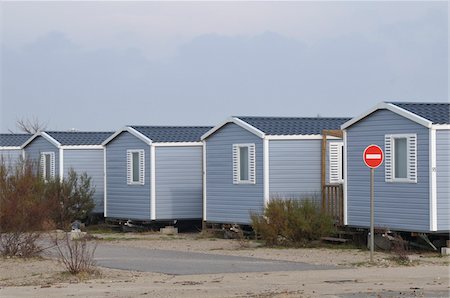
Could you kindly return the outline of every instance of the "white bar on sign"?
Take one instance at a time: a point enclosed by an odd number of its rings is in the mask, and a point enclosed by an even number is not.
[[[366,154],[366,159],[381,159],[381,154]]]

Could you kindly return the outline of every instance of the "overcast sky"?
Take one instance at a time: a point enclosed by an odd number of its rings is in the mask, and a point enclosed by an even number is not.
[[[36,117],[48,124],[48,129],[115,130],[127,124],[160,125],[214,125],[231,115],[299,116],[356,116],[381,101],[449,101],[448,18],[448,2],[281,2],[62,2],[1,2],[0,6],[1,91],[0,108],[0,133],[14,128],[17,119]]]

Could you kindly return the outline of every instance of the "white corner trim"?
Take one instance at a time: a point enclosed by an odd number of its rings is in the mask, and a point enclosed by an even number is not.
[[[59,173],[60,181],[62,182],[64,178],[64,150],[61,148],[59,148]]]
[[[61,146],[61,144],[56,140],[52,137],[46,133],[42,131],[43,132],[38,132],[36,133],[32,136],[23,144],[21,146],[22,149],[32,142],[35,139],[40,136],[41,136],[58,148],[62,147]]]
[[[265,134],[265,133],[251,125],[244,121],[236,117],[229,117],[213,128],[201,136],[201,140],[205,139],[214,133],[218,130],[225,125],[229,123],[233,123],[239,126],[252,133],[261,138],[264,138]]]
[[[199,146],[203,146],[203,143],[201,142],[155,142],[151,144],[153,145],[151,146],[160,147],[184,147]]]
[[[266,134],[265,139],[272,140],[320,140],[324,137],[323,136],[319,134],[314,134],[316,135],[267,135]],[[342,139],[341,138],[333,136],[327,136],[327,139],[338,140]]]
[[[141,140],[145,143],[149,145],[151,145],[153,141],[138,131],[133,128],[129,126],[126,126],[118,130],[104,141],[104,142],[100,145],[105,146],[123,132],[128,132],[130,133]]]
[[[207,219],[207,210],[206,206],[207,202],[207,189],[206,180],[207,170],[207,166],[206,161],[207,163],[206,152],[206,141],[203,141],[203,160],[202,164],[203,172],[203,217],[202,215],[203,221],[206,221]]]
[[[103,146],[101,145],[62,145],[61,148],[68,150],[72,150],[93,149],[103,149]]]
[[[343,207],[344,221],[344,225],[348,225],[347,198],[347,179],[348,181],[347,174],[348,171],[347,166],[347,132],[345,129],[343,132],[343,138],[344,144],[343,148],[344,152],[344,174],[343,193],[343,197],[344,195],[343,202]]]
[[[151,188],[150,197],[151,220],[156,220],[156,169],[155,160],[156,162],[155,153],[155,147],[150,145],[150,181],[150,190]]]
[[[362,114],[348,121],[341,125],[341,129],[343,130],[366,117],[376,111],[382,109],[386,109],[390,111],[406,118],[412,121],[429,128],[432,126],[432,122],[424,118],[406,110],[399,107],[394,104],[382,102],[368,110]]]
[[[268,204],[270,200],[270,187],[269,182],[270,184],[269,174],[270,176],[269,167],[269,139],[265,138],[264,137],[263,144],[263,166],[264,194],[264,206],[266,207]]]
[[[450,130],[450,124],[433,124],[431,128],[437,130]]]
[[[104,207],[104,217],[107,217],[107,175],[106,158],[106,148],[104,148],[103,151],[103,160],[104,178],[104,203],[103,201]]]
[[[432,128],[429,132],[430,134],[429,147],[430,165],[429,180],[430,202],[430,231],[437,231],[437,175],[436,170],[437,172],[436,153],[436,130]]]

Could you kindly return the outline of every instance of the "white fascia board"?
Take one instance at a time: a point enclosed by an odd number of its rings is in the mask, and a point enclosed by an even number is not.
[[[252,133],[261,138],[264,138],[265,134],[265,133],[251,125],[240,119],[236,117],[230,117],[213,128],[200,137],[202,141],[214,133],[218,130],[225,125],[229,123],[233,123],[239,126]]]
[[[109,143],[109,142],[116,138],[117,136],[123,132],[128,132],[130,133],[141,140],[145,143],[151,146],[152,142],[153,141],[138,131],[133,128],[129,126],[125,126],[117,131],[108,138],[100,145],[105,146]]]
[[[152,146],[159,147],[172,147],[197,146],[203,146],[203,142],[156,142],[152,143]]]
[[[24,143],[21,147],[22,149],[32,142],[34,139],[40,136],[41,136],[58,148],[62,147],[61,146],[61,144],[51,136],[44,132],[37,132]]]
[[[206,221],[207,219],[207,208],[206,210],[207,196],[206,180],[207,170],[207,166],[206,161],[207,163],[206,154],[206,143],[207,142],[203,141],[203,160],[202,164],[203,172],[203,217],[203,221]]]
[[[103,201],[104,207],[104,217],[107,217],[107,176],[106,159],[106,148],[104,148],[103,151],[103,161],[104,179],[104,203]]]
[[[429,149],[430,167],[429,178],[430,208],[430,231],[437,231],[437,175],[436,170],[437,172],[436,151],[436,129],[430,129],[429,134],[430,134],[429,141]]]
[[[347,181],[348,177],[347,174],[348,170],[347,165],[347,132],[345,129],[343,132],[343,140],[344,144],[343,148],[344,152],[344,174],[343,193],[343,205],[344,225],[348,225],[348,221],[347,196]]]
[[[386,109],[390,111],[428,128],[431,128],[432,122],[424,118],[406,110],[399,107],[394,104],[389,103],[381,102],[364,113],[348,121],[341,125],[341,129],[343,130],[354,124],[359,121],[376,111],[382,109]]]
[[[150,196],[150,209],[151,220],[156,220],[156,168],[155,161],[156,163],[155,150],[155,146],[150,146],[150,189],[151,187]]]
[[[66,150],[70,150],[87,149],[103,149],[103,146],[101,145],[63,145],[60,147]]]
[[[63,181],[64,177],[64,148],[63,150],[60,146],[59,151],[59,173],[60,181]]]
[[[270,200],[270,181],[269,177],[270,173],[269,166],[269,146],[270,146],[268,138],[264,138],[263,143],[263,172],[264,192],[264,207],[268,207],[267,206]]]
[[[323,136],[319,134],[315,134],[317,135],[266,135],[264,138],[268,140],[320,140],[324,137]],[[327,136],[327,139],[334,140],[341,140],[341,138],[333,136]]]
[[[22,149],[21,146],[0,146],[0,150],[17,150]]]
[[[450,124],[433,124],[431,128],[435,130],[450,130]]]

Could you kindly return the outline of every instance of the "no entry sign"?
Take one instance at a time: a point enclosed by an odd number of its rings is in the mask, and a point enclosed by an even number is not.
[[[363,158],[365,164],[370,168],[375,168],[379,167],[382,163],[384,158],[384,155],[382,150],[379,146],[375,145],[370,145],[364,149]]]

